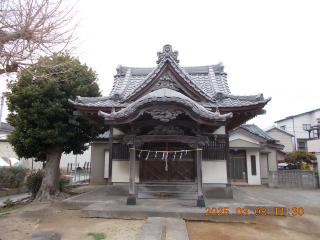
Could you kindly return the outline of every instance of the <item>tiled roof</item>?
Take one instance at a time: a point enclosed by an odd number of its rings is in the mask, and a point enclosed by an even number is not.
[[[9,124],[5,122],[1,122],[1,129],[0,130],[3,131],[8,132],[12,132],[14,129],[14,127],[13,127]]]
[[[68,101],[74,105],[79,106],[98,107],[126,107],[129,103],[124,102],[122,103],[118,101],[111,99],[109,98],[111,97],[76,97],[78,98],[74,101],[73,101],[69,99]]]
[[[267,133],[257,126],[253,124],[254,125],[240,125],[242,126],[238,127],[246,130],[250,132],[267,140],[268,141],[278,141],[269,135]]]
[[[97,139],[104,139],[109,138],[110,132],[111,131],[106,131],[106,132],[97,136]]]
[[[110,118],[120,118],[128,116],[132,114],[141,106],[147,103],[156,102],[176,102],[183,105],[187,106],[192,109],[193,112],[199,115],[204,118],[211,119],[218,119],[222,120],[233,117],[233,113],[221,114],[217,112],[212,112],[206,109],[202,106],[188,97],[182,94],[171,89],[166,88],[162,88],[155,91],[149,93],[132,103],[126,107],[117,112],[114,111],[109,114],[101,111],[97,112],[99,116]]]
[[[262,94],[260,94],[253,96],[236,96],[231,94],[228,84],[227,77],[227,73],[224,72],[224,67],[221,62],[214,65],[181,67],[177,59],[178,53],[177,51],[173,52],[170,45],[165,45],[164,48],[169,47],[171,52],[158,52],[158,65],[154,68],[140,68],[126,67],[118,64],[117,73],[114,77],[114,81],[112,89],[108,97],[96,101],[81,99],[83,100],[69,101],[75,105],[100,107],[125,107],[129,105],[128,99],[132,97],[139,92],[154,79],[163,67],[165,63],[169,63],[182,78],[197,92],[205,99],[197,103],[205,107],[211,108],[220,107],[234,107],[251,106],[263,103],[264,105],[271,100],[271,98],[265,99]]]

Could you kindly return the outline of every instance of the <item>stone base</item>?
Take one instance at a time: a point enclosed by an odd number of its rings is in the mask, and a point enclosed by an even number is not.
[[[229,199],[233,199],[233,187],[224,187],[207,186],[203,186],[203,193],[205,198],[212,198]]]
[[[197,207],[205,207],[205,200],[203,199],[197,199]]]
[[[127,202],[126,205],[136,205],[136,200],[135,196],[130,196],[127,198]]]

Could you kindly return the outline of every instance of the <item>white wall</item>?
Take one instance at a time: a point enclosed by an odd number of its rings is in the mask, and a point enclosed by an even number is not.
[[[112,164],[112,182],[129,182],[130,171],[129,166],[129,161],[113,161]],[[135,164],[135,182],[139,182],[139,161],[136,161]]]
[[[67,169],[67,167],[68,163],[72,163],[72,167],[74,170],[76,156],[71,153],[69,154],[62,154],[60,164],[60,168]],[[81,155],[77,155],[77,162],[79,165],[79,167],[83,168],[85,162],[90,162],[91,160],[91,148],[89,145],[89,149],[84,152],[85,153]]]
[[[250,137],[243,133],[238,132],[236,133],[232,133],[229,138],[229,141],[232,141],[238,139],[242,139],[249,142],[257,144],[260,144],[260,142],[256,140],[251,137]]]
[[[260,164],[259,151],[255,150],[246,150],[247,165],[248,183],[248,184],[253,185],[261,185],[260,168]],[[252,175],[251,166],[251,156],[254,155],[256,159],[256,175]]]
[[[214,132],[212,133],[215,134],[225,134],[225,128],[226,127],[222,126],[219,128]]]
[[[18,157],[15,153],[12,147],[9,143],[10,142],[0,142],[0,157],[7,157],[19,159]],[[23,158],[19,160],[24,163],[24,164],[26,168],[31,169],[32,167],[32,161],[33,163],[33,169],[42,169],[42,162],[36,162],[32,160],[32,158],[27,159]]]
[[[296,136],[296,149],[298,149],[297,140],[297,138],[305,138],[305,139],[309,138],[309,134],[308,132],[303,130],[302,124],[309,124],[314,125],[318,124],[318,120],[316,120],[320,118],[320,111],[317,111],[309,113],[300,116],[294,117],[294,125],[295,131],[293,131],[293,121],[290,117],[290,119],[286,119],[280,122],[277,122],[277,127],[281,128],[279,127],[285,125],[286,125],[286,131]],[[311,132],[311,137],[313,137],[312,134]]]
[[[316,139],[318,140],[309,140],[307,143],[309,153],[310,152],[320,152],[320,139]]]
[[[226,160],[215,160],[213,161],[202,161],[203,181],[203,183],[227,183],[227,175]]]
[[[293,137],[287,134],[282,132],[282,131],[276,129],[272,129],[267,131],[266,131],[269,135],[279,141],[280,144],[284,145],[284,147],[283,151],[287,152],[292,152],[294,150],[293,147]]]

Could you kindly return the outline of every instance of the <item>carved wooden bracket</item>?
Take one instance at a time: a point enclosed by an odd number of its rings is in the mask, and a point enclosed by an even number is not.
[[[171,125],[166,126],[162,125],[158,125],[153,128],[155,129],[151,131],[147,134],[150,135],[150,134],[157,135],[183,135],[184,133],[185,132],[178,127]]]
[[[209,144],[209,138],[205,136],[198,136],[196,139],[197,143],[189,143],[188,145],[193,148],[197,148],[198,146],[202,147]]]
[[[136,135],[132,135],[134,134],[130,135],[125,135],[123,139],[124,142],[129,145],[131,144],[135,144],[135,147],[140,147],[144,145],[144,142],[138,139],[136,139]]]
[[[180,114],[184,113],[183,111],[175,109],[169,109],[165,110],[157,109],[154,109],[150,110],[144,111],[152,115],[153,119],[157,119],[163,122],[169,122],[171,120],[176,119],[176,117]]]

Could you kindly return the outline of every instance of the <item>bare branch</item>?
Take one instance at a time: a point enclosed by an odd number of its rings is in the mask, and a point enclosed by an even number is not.
[[[8,72],[16,72],[21,68],[37,62],[40,56],[50,56],[54,53],[67,51],[71,54],[77,45],[76,41],[77,39],[75,32],[79,26],[80,20],[76,21],[77,10],[75,9],[77,2],[69,5],[67,0],[0,0],[0,74]]]

